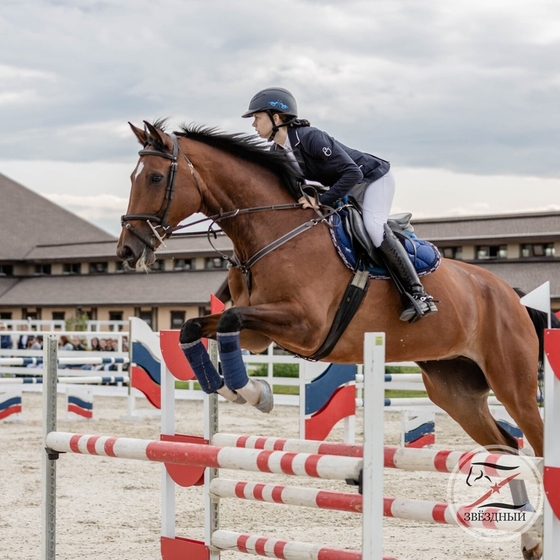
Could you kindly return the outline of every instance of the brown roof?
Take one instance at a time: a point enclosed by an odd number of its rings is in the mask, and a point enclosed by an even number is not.
[[[456,240],[464,241],[470,239],[481,241],[493,239],[516,240],[524,239],[528,242],[554,238],[560,238],[560,211],[522,214],[511,214],[425,219],[413,220],[414,231],[419,237],[435,242]]]
[[[227,279],[227,270],[198,270],[171,272],[98,274],[63,276],[39,276],[10,279],[13,283],[1,293],[6,279],[0,280],[0,306],[21,306],[25,307],[46,306],[75,306],[82,305],[105,306],[144,305],[160,306],[165,305],[204,305],[208,303],[210,293],[217,293]]]
[[[108,233],[3,175],[0,173],[0,213],[2,240],[0,247],[0,261],[22,260],[33,248],[40,244],[49,244],[85,242],[115,241],[115,238]]]

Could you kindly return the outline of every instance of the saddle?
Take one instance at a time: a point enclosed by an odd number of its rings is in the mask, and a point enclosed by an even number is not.
[[[368,268],[372,266],[377,267],[385,267],[378,250],[374,245],[369,235],[366,230],[360,210],[355,206],[348,206],[346,214],[342,218],[343,223],[346,233],[351,241],[352,248],[357,258]],[[401,239],[404,233],[413,234],[414,229],[410,222],[412,217],[412,213],[401,213],[389,216],[387,223],[393,232]]]
[[[350,200],[351,204],[344,207],[336,218],[331,220],[331,237],[339,255],[347,267],[352,270],[368,270],[370,278],[389,279],[390,275],[385,265],[381,251],[374,246],[365,228],[359,205]],[[441,257],[436,247],[428,241],[420,239],[414,234],[414,229],[410,222],[412,213],[401,213],[390,216],[387,220],[387,224],[405,248],[419,276],[423,276],[432,272],[438,268]]]

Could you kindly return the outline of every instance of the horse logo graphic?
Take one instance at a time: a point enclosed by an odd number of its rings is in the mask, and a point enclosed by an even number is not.
[[[285,110],[289,109],[289,106],[281,101],[282,100],[279,100],[275,101],[269,101],[269,106],[273,107],[272,108]]]

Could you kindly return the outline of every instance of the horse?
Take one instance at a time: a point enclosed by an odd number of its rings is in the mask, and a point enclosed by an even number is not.
[[[181,329],[180,342],[205,392],[219,391],[232,401],[257,405],[267,397],[264,385],[243,393],[249,386],[241,359],[241,347],[259,353],[273,341],[288,351],[304,357],[313,356],[326,338],[352,273],[340,258],[332,242],[326,220],[297,203],[297,169],[285,155],[270,150],[252,137],[200,126],[183,126],[176,133],[165,133],[165,121],[145,122],[144,130],[129,123],[141,146],[138,163],[131,177],[132,189],[116,253],[130,267],[143,271],[155,261],[155,250],[187,217],[200,212],[219,224],[233,244],[234,255],[228,275],[228,284],[234,305],[221,313],[188,320]],[[429,398],[451,416],[478,445],[518,448],[517,440],[500,427],[489,410],[487,398],[491,389],[517,424],[538,457],[543,455],[543,424],[538,406],[538,366],[542,353],[542,331],[546,324],[546,314],[523,307],[515,290],[489,270],[456,260],[442,258],[439,268],[423,278],[424,286],[438,303],[438,312],[410,325],[399,320],[401,299],[391,280],[372,280],[365,296],[352,320],[324,360],[336,363],[362,363],[364,332],[386,332],[386,358],[387,362],[413,361],[419,365]],[[199,343],[201,337],[218,338],[224,381],[211,366]],[[540,558],[540,546],[536,541],[522,543],[525,558]]]

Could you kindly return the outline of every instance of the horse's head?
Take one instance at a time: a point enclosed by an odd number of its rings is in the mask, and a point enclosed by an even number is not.
[[[160,128],[145,121],[144,131],[129,123],[133,131],[143,148],[139,152],[140,158],[131,176],[131,190],[127,212],[121,219],[123,227],[117,247],[117,256],[132,268],[143,271],[156,260],[155,251],[165,238],[171,235],[173,228],[186,217],[197,211],[201,204],[202,194],[190,160],[180,151],[177,138],[172,134],[167,134]],[[181,193],[176,187],[190,180],[195,191],[183,188]],[[190,170],[183,179],[182,174],[185,166],[189,166]],[[183,157],[178,158],[179,151]]]

